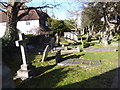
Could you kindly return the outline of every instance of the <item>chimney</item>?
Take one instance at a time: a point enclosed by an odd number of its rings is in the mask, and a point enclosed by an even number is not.
[[[47,14],[47,9],[45,9],[44,12],[45,13]]]

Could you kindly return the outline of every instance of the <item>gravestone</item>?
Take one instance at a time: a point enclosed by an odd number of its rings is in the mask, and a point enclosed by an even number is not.
[[[61,56],[61,50],[60,50],[56,52],[56,64],[61,62],[62,57]]]
[[[92,40],[91,41],[92,36],[88,36],[87,42],[91,42]]]
[[[68,50],[68,49],[67,45],[65,48],[64,46],[64,50]]]
[[[69,40],[71,37],[71,33],[68,33],[68,36],[67,36]]]
[[[62,43],[62,47],[65,47],[64,43],[63,45]]]
[[[2,66],[2,73],[0,73],[2,75],[0,75],[2,78],[1,82],[2,80],[1,86],[2,84],[2,89],[4,89],[2,90],[10,88],[11,89],[15,88],[15,84],[13,80],[13,76],[11,71],[9,67],[3,63]]]
[[[55,40],[53,36],[50,40],[50,47],[51,49],[55,46],[54,45]]]
[[[78,36],[76,35],[74,35],[74,40],[77,41],[78,41]]]
[[[101,42],[103,46],[107,46],[108,44],[107,37],[103,37],[101,41]]]
[[[64,32],[64,38],[67,38],[68,33],[66,32]]]
[[[43,53],[42,61],[43,63],[46,59],[49,51],[49,45],[47,45]]]
[[[32,77],[32,72],[33,66],[29,63],[27,61],[27,54],[26,45],[26,41],[24,37],[25,37],[24,34],[19,32],[18,34],[19,36],[19,40],[18,40],[15,42],[17,47],[20,47],[21,51],[23,64],[22,63],[21,67],[17,72],[17,77],[16,75],[15,79],[20,78],[23,80],[30,78],[31,75]]]
[[[77,52],[80,52],[80,48],[81,47],[77,46]]]

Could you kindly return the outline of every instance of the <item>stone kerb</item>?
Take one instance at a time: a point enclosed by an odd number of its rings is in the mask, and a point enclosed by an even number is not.
[[[66,47],[61,48],[60,47],[61,53],[71,53],[80,52],[80,47],[78,45],[75,49],[75,47],[64,46]],[[60,49],[59,48],[57,49],[56,47],[56,50]],[[53,51],[53,52],[57,52],[58,51]]]

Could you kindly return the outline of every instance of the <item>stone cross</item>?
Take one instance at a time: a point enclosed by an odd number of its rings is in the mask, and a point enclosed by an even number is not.
[[[26,66],[27,64],[27,57],[26,46],[26,42],[24,37],[24,33],[18,33],[19,37],[19,38],[20,39],[15,42],[17,47],[21,46],[20,47],[22,56],[23,64],[24,65]]]
[[[43,53],[42,62],[44,62],[44,61],[47,57],[49,50],[49,45],[47,45]]]
[[[23,64],[22,64],[20,69],[17,71],[17,76],[13,79],[21,78],[23,80],[30,78],[32,76],[33,70],[32,72],[33,66],[27,63],[27,56],[26,45],[26,41],[24,37],[24,34],[19,32],[18,34],[19,36],[19,40],[18,40],[15,42],[17,47],[19,46],[21,50],[22,58]]]

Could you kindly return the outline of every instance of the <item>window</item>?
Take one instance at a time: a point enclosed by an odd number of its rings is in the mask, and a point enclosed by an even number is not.
[[[30,25],[30,22],[26,21],[26,25]]]

